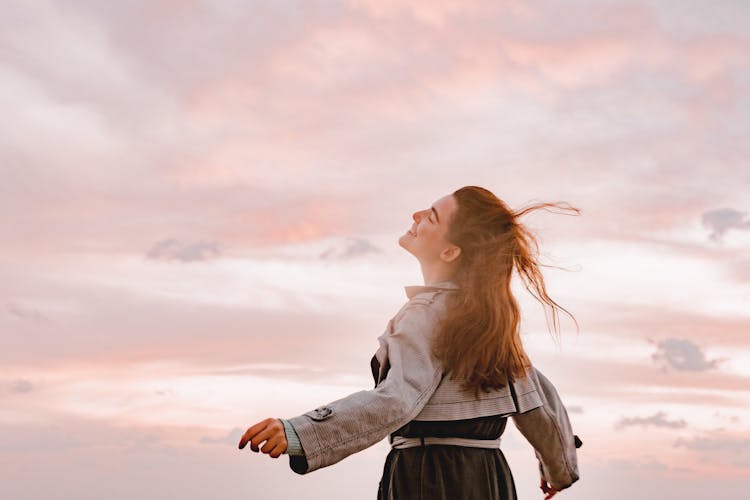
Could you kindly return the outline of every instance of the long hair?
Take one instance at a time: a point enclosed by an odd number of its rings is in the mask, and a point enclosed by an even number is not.
[[[551,305],[556,333],[558,325],[557,308],[563,310],[577,323],[572,315],[548,296],[536,257],[538,244],[533,234],[516,219],[534,209],[555,206],[581,212],[576,208],[555,203],[538,203],[517,212],[511,211],[502,200],[486,189],[475,186],[465,186],[452,193],[458,201],[458,208],[449,222],[447,240],[462,248],[454,279],[461,290],[449,293],[446,315],[439,326],[433,341],[433,353],[443,363],[445,371],[461,381],[465,390],[473,390],[476,398],[480,391],[502,388],[508,382],[524,376],[531,364],[524,350],[519,332],[520,314],[518,304],[511,291],[511,279],[514,268],[522,279],[527,290],[543,305]]]

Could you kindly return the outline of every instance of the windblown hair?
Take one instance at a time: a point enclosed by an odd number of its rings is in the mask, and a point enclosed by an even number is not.
[[[516,269],[526,288],[543,305],[551,305],[556,334],[558,329],[558,308],[566,312],[577,323],[572,315],[548,296],[540,269],[544,265],[537,262],[538,244],[533,234],[518,221],[519,217],[532,210],[555,206],[580,213],[579,209],[557,203],[538,203],[517,212],[511,211],[502,200],[486,189],[475,186],[464,186],[453,193],[459,205],[450,222],[446,240],[462,248],[454,280],[461,289],[449,294],[446,315],[438,328],[433,343],[433,353],[443,363],[445,371],[456,379],[461,380],[465,390],[473,390],[476,398],[479,392],[502,388],[508,382],[524,376],[531,364],[524,350],[519,331],[521,313],[511,290],[512,271]]]

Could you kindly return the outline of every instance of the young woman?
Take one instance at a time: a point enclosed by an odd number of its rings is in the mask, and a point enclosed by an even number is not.
[[[290,468],[301,475],[335,463],[388,437],[391,445],[379,486],[378,500],[516,499],[514,480],[499,445],[508,416],[533,447],[539,462],[542,490],[547,500],[579,479],[576,449],[582,443],[573,433],[564,407],[553,385],[531,364],[523,348],[519,332],[519,308],[509,286],[514,269],[536,299],[551,307],[557,328],[557,308],[568,312],[549,297],[531,246],[538,249],[534,237],[517,219],[529,210],[558,205],[544,202],[515,213],[490,191],[476,186],[465,186],[435,201],[430,208],[413,213],[414,224],[399,240],[399,244],[419,260],[425,285],[404,287],[408,300],[388,323],[370,364],[375,388],[357,392],[290,419],[267,418],[249,427],[238,443],[241,450],[250,442],[252,451],[266,453],[275,458],[286,452],[290,457]]]

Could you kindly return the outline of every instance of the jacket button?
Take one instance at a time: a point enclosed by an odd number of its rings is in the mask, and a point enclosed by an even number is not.
[[[326,406],[322,406],[314,409],[315,413],[319,415],[320,416],[324,416],[330,414],[332,410],[328,407]]]
[[[317,421],[323,420],[329,417],[333,413],[333,409],[329,407],[325,406],[321,406],[316,408],[313,410],[307,413],[311,418]]]

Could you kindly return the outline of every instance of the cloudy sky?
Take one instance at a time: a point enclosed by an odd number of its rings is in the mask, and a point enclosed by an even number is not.
[[[406,300],[403,286],[423,283],[418,264],[396,241],[412,225],[411,214],[464,185],[486,186],[515,209],[539,201],[565,201],[581,209],[579,217],[537,210],[523,220],[539,237],[549,293],[578,319],[561,316],[561,338],[554,342],[543,309],[517,282],[514,286],[524,311],[523,337],[532,360],[557,385],[584,446],[579,451],[581,479],[560,498],[697,499],[739,497],[750,476],[750,145],[750,42],[750,4],[742,0],[564,1],[375,0],[227,2],[170,0],[139,2],[12,0],[0,5],[0,410],[0,482],[6,499],[129,498],[312,498],[374,498],[388,446],[384,441],[331,467],[301,477],[289,470],[287,456],[276,459],[235,448],[242,430],[267,416],[288,418],[372,385],[368,362],[389,319]],[[534,452],[511,425],[502,443],[522,499],[540,498]]]

